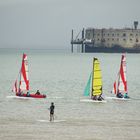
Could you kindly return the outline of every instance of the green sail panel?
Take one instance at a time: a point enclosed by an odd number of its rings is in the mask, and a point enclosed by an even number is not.
[[[87,83],[84,91],[84,96],[89,96],[90,94],[90,88],[91,82],[92,72],[90,75]]]

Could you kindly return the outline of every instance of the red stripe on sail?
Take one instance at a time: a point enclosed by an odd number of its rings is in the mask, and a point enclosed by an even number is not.
[[[122,80],[122,81],[124,85],[124,90],[127,91],[127,82],[125,80],[124,70],[123,67],[124,55],[122,55],[121,65],[120,69],[120,73]]]
[[[19,92],[21,92],[20,86],[19,87]],[[21,81],[19,81],[19,86],[20,84],[21,86]]]
[[[26,90],[29,90],[29,80],[27,80],[26,72],[25,67],[25,58],[28,56],[25,54],[23,54],[22,66],[21,71],[22,74],[25,82],[26,84]]]
[[[114,83],[114,92],[116,95],[116,80]]]
[[[17,79],[15,82],[15,92],[17,93],[18,92],[17,87]]]

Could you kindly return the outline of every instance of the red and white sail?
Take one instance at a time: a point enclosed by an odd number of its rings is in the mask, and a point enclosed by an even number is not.
[[[116,79],[114,82],[113,86],[113,90],[111,92],[115,94],[117,94],[118,84],[119,76],[119,72]]]
[[[12,92],[17,93],[18,91],[17,80],[16,80],[13,87]]]
[[[127,55],[123,54],[121,60],[120,69],[118,74],[117,79],[114,83],[113,87],[113,91],[115,94],[120,93],[125,94],[123,93],[127,93],[127,86],[126,71],[126,56]]]
[[[25,92],[23,91],[28,91],[29,89],[29,84],[28,69],[28,65],[27,56],[28,55],[24,54],[23,53],[22,64],[20,72],[20,78],[19,85],[19,89],[20,93],[21,91]]]
[[[118,85],[118,92],[123,93],[127,93],[127,85],[126,72],[126,56],[127,55],[123,54],[121,59],[120,72],[118,73],[120,73]]]

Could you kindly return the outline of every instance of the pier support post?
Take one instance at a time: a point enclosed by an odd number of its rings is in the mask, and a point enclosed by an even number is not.
[[[71,51],[73,54],[73,30],[72,30],[71,43]]]
[[[82,34],[82,54],[84,51],[84,29],[83,27]]]

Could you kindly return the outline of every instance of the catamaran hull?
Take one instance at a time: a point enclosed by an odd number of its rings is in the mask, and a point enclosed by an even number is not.
[[[124,98],[112,97],[106,97],[106,99],[119,100],[130,100],[130,98]]]
[[[16,96],[23,97],[27,97],[31,98],[29,97],[34,98],[46,98],[46,95],[41,95],[43,94],[39,95],[35,94],[31,94],[28,96],[27,94],[23,94],[21,95],[17,93]]]
[[[100,101],[98,100],[86,99],[82,99],[79,101],[83,102],[87,102],[98,103],[106,103],[108,101],[104,100]]]

